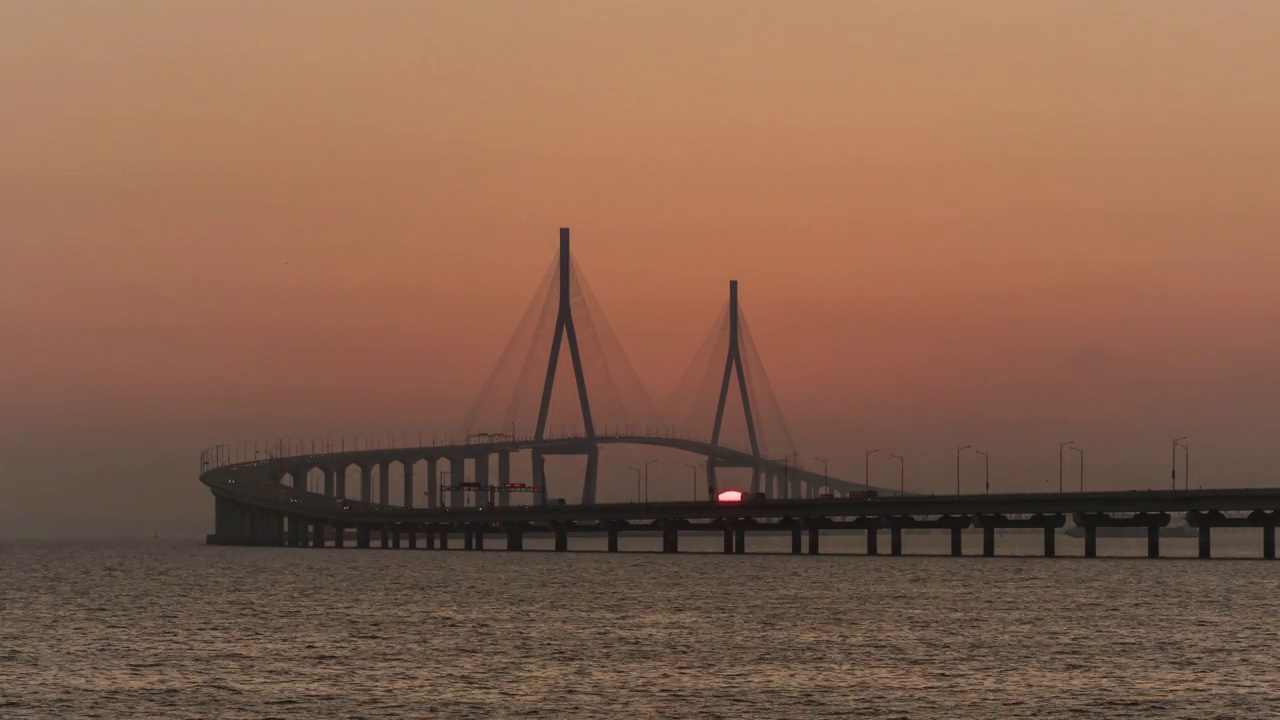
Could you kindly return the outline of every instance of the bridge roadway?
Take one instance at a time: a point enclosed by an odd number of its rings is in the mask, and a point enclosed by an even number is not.
[[[1042,529],[1045,557],[1055,555],[1056,530],[1065,526],[1068,515],[1085,530],[1085,557],[1096,557],[1098,527],[1146,528],[1149,557],[1159,557],[1160,528],[1168,526],[1172,513],[1183,513],[1188,523],[1199,529],[1200,557],[1210,557],[1212,527],[1253,527],[1262,530],[1263,558],[1275,559],[1275,528],[1280,522],[1280,488],[1175,491],[1171,490],[1021,494],[774,499],[746,503],[682,502],[417,508],[386,505],[317,493],[280,483],[280,468],[300,461],[295,457],[228,465],[205,472],[200,478],[216,496],[216,530],[208,541],[219,544],[343,547],[349,529],[355,529],[357,547],[369,547],[372,534],[380,534],[382,547],[400,547],[403,537],[415,548],[420,534],[428,548],[447,547],[450,534],[460,534],[467,549],[482,548],[485,535],[505,535],[508,550],[521,550],[526,532],[554,534],[556,550],[566,550],[571,533],[608,533],[610,551],[616,551],[619,532],[662,532],[664,552],[677,552],[680,531],[722,531],[725,552],[744,553],[747,532],[772,531],[791,532],[793,553],[801,553],[802,535],[808,533],[808,553],[818,554],[821,529],[865,529],[868,554],[877,554],[880,530],[889,530],[892,555],[901,554],[903,529],[939,529],[951,531],[952,555],[961,555],[962,530],[973,527],[983,530],[983,556],[995,555],[995,530],[1003,528]],[[385,456],[386,450],[346,453],[338,462],[371,462],[363,453]]]

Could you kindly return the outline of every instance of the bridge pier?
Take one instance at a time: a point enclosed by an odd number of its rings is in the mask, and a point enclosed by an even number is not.
[[[745,528],[738,527],[733,530],[734,546],[734,554],[745,554]]]
[[[1160,526],[1156,525],[1147,525],[1147,554],[1148,558],[1160,558]]]
[[[723,550],[724,554],[732,554],[734,551],[734,539],[733,535],[734,531],[730,528],[726,526],[723,530]]]
[[[389,479],[390,461],[384,461],[379,464],[379,488],[378,503],[383,506],[390,506],[390,486]]]
[[[902,542],[903,532],[901,527],[891,527],[891,556],[902,556]]]
[[[798,523],[791,526],[791,554],[801,554],[802,550],[802,529]]]
[[[324,494],[329,497],[333,497],[335,494],[335,471],[331,468],[324,468]]]
[[[392,534],[391,541],[391,545],[393,549],[401,549],[401,528],[397,525],[392,528],[391,533]]]
[[[301,543],[301,535],[299,525],[299,518],[296,516],[289,516],[287,520],[287,538],[286,542],[288,547],[299,547]]]
[[[507,484],[511,483],[511,476],[510,451],[500,451],[498,454],[498,484],[499,488],[505,488]],[[498,494],[499,507],[506,507],[510,505],[510,493],[501,490]]]
[[[951,527],[951,555],[957,557],[962,556],[962,545],[963,541],[962,528],[958,527]]]
[[[370,547],[370,530],[369,526],[362,524],[356,525],[357,537],[357,548],[362,549],[366,549]]]
[[[439,550],[447,550],[449,546],[449,529],[447,525],[439,530]]]
[[[1091,524],[1085,526],[1085,541],[1084,556],[1087,558],[1095,558],[1097,554],[1096,552],[1097,544],[1097,527]]]
[[[312,538],[311,547],[316,548],[326,548],[326,523],[322,521],[318,520],[313,522],[311,529],[312,531]]]
[[[413,524],[406,525],[405,531],[407,535],[407,544],[409,549],[417,549],[417,526]]]
[[[403,507],[408,508],[414,508],[414,467],[416,460],[415,458],[406,458],[401,461],[403,478]],[[414,547],[411,543],[410,547]]]
[[[390,532],[386,525],[379,526],[380,545],[381,549],[390,549]]]
[[[1263,539],[1263,558],[1272,560],[1276,558],[1276,525],[1266,525],[1262,527]]]
[[[488,505],[488,491],[490,483],[489,460],[489,456],[487,452],[473,457],[474,477],[474,482],[479,483],[479,487],[474,493],[474,503],[476,507],[484,507]]]
[[[808,529],[808,554],[813,555],[819,554],[820,532],[819,528],[815,525],[811,525]]]
[[[439,480],[437,470],[437,458],[427,458],[426,508],[431,509],[436,509],[439,505]]]
[[[1211,526],[1206,524],[1199,527],[1198,557],[1202,559],[1207,559],[1211,558]]]
[[[614,553],[618,552],[618,542],[619,532],[617,528],[609,527],[607,535],[607,552]]]
[[[995,527],[992,525],[985,525],[983,528],[983,557],[994,557],[995,553]]]
[[[372,473],[373,465],[366,463],[360,465],[361,476],[360,497],[360,502],[373,503],[372,491]]]
[[[1044,545],[1044,549],[1043,553],[1045,558],[1053,558],[1056,554],[1056,529],[1052,527],[1043,527]]]
[[[474,549],[475,538],[474,533],[470,526],[466,526],[463,531],[464,543],[464,550],[470,551]]]
[[[349,497],[347,493],[346,483],[347,479],[347,470],[349,466],[346,464],[341,464],[335,468],[336,492],[336,497],[341,498],[345,498]]]
[[[568,548],[568,533],[566,528],[557,526],[554,530],[554,551],[559,552],[567,552]]]
[[[454,489],[449,492],[449,503],[452,508],[462,508],[465,504],[465,496],[463,490],[457,489],[461,483],[466,480],[465,472],[466,466],[466,462],[464,457],[454,457],[449,458],[450,468],[450,476],[449,485]]]
[[[341,524],[334,524],[334,548],[339,549],[343,548],[345,544],[346,526]]]
[[[673,525],[667,525],[662,528],[663,546],[662,551],[665,553],[678,553],[678,529]]]
[[[507,551],[523,551],[523,543],[524,531],[523,527],[509,526],[507,529]]]
[[[477,526],[474,532],[475,536],[474,549],[478,551],[484,550],[484,544],[485,532],[483,526]]]

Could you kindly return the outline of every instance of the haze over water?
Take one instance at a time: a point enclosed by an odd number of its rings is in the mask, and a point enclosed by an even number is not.
[[[211,718],[423,717],[764,718],[1150,718],[1261,717],[1273,715],[1280,698],[1280,666],[1276,664],[1279,564],[1256,561],[1113,560],[682,554],[243,549],[159,541],[103,544],[29,543],[0,545],[0,587],[6,604],[0,630],[0,716],[7,718],[90,718],[179,720]],[[1257,533],[1223,533],[1216,548],[1227,554],[1257,555]],[[945,553],[946,536],[907,535],[909,551]],[[1004,552],[1035,553],[1039,537],[1000,536]],[[687,536],[681,549],[715,551],[720,538]],[[750,537],[753,551],[784,551],[787,539]],[[826,551],[853,551],[862,538],[825,537]],[[623,550],[656,549],[655,540],[623,539]],[[574,539],[574,548],[603,547],[603,540]],[[1102,550],[1114,552],[1127,541],[1103,540]],[[1062,539],[1063,553],[1079,553],[1078,543]],[[1173,553],[1191,549],[1166,539]]]

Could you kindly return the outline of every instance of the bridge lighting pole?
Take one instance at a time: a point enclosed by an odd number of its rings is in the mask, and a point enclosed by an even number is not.
[[[975,450],[976,454],[981,455],[984,459],[984,469],[985,491],[988,495],[990,491],[989,474],[989,456],[988,452]]]
[[[866,451],[864,455],[864,482],[865,488],[868,492],[870,491],[869,478],[869,464],[871,455],[880,451],[876,449],[874,450]]]
[[[905,461],[903,457],[892,453],[891,457],[898,459],[900,466],[900,496],[904,495],[905,483]]]
[[[960,495],[961,491],[961,482],[960,484],[961,476],[961,453],[966,449],[970,449],[972,445],[966,445],[964,446],[958,446],[956,456],[956,496]]]
[[[1079,469],[1079,480],[1080,492],[1083,492],[1084,468],[1084,451],[1077,447],[1072,447],[1071,449],[1077,452],[1079,456],[1079,460],[1080,464]]]
[[[649,491],[648,473],[649,465],[658,462],[655,460],[649,460],[644,463],[644,502],[649,503],[648,489]]]
[[[636,467],[631,466],[628,468],[636,473],[637,489],[637,503],[641,502],[641,474],[640,469]]]
[[[1059,456],[1059,491],[1060,493],[1064,492],[1063,483],[1063,461],[1064,449],[1069,446],[1073,445],[1074,441],[1067,441],[1069,442],[1060,443]]]
[[[1187,440],[1187,436],[1182,436],[1174,439],[1172,443],[1171,454],[1171,485],[1173,490],[1176,490],[1176,455],[1178,447],[1182,447],[1187,448],[1187,446],[1182,444],[1182,441]],[[1184,475],[1188,474],[1184,471]]]
[[[823,474],[824,478],[824,488],[828,491],[830,490],[828,472],[828,463],[827,459],[815,457],[815,461],[816,460],[823,463],[824,470]]]
[[[691,468],[693,471],[692,500],[696,502],[698,494],[697,491],[697,465],[686,463],[686,466]]]

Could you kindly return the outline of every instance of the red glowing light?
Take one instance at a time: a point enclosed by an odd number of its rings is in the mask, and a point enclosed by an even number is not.
[[[717,497],[718,502],[727,503],[735,503],[743,501],[743,494],[741,491],[733,490],[726,490],[718,494]]]

